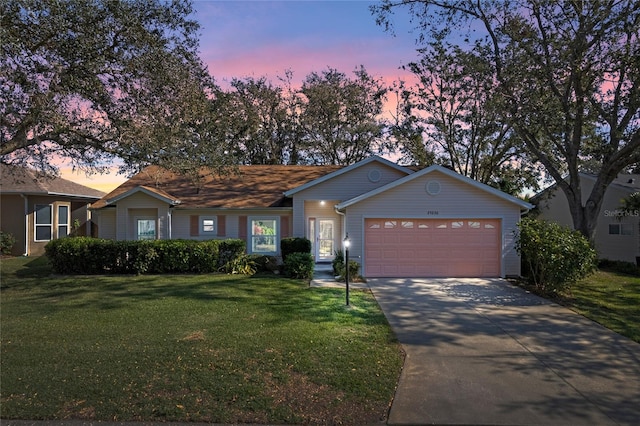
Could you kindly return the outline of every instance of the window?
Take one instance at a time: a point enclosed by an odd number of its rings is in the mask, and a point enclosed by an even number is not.
[[[450,223],[452,224],[451,225],[452,229],[456,229],[463,228],[464,224],[464,222],[462,221],[454,221]]]
[[[620,223],[618,224],[609,224],[609,234],[612,235],[633,235],[633,228],[632,224]]]
[[[278,238],[277,231],[277,220],[269,218],[262,218],[260,219],[252,219],[250,222],[250,231],[251,235],[250,239],[251,251],[253,253],[277,253],[277,242]]]
[[[153,219],[137,219],[137,240],[152,240],[156,239],[156,221]]]
[[[413,229],[414,227],[414,222],[412,221],[403,221],[401,222],[402,228],[409,229]]]
[[[396,228],[397,226],[397,221],[393,221],[393,220],[391,221],[385,221],[384,226],[384,228],[389,229]]]
[[[52,239],[53,218],[51,205],[35,205],[34,219],[35,223],[35,241],[48,241]]]
[[[200,217],[200,234],[215,234],[216,232],[216,218],[212,217]]]
[[[475,229],[479,229],[480,227],[480,222],[476,221],[469,221],[468,224],[469,228]]]
[[[57,230],[57,237],[60,238],[67,236],[69,233],[69,205],[59,205],[58,208],[57,225],[58,223]]]

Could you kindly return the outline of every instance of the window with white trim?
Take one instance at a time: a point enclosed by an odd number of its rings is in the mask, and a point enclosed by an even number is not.
[[[137,226],[136,225],[137,231],[137,240],[156,240],[156,219],[145,219],[141,218],[136,220]]]
[[[57,238],[67,237],[69,233],[70,224],[69,205],[58,205],[57,214]]]
[[[52,239],[53,219],[53,205],[42,205],[36,204],[34,211],[34,241],[49,241]]]
[[[209,216],[200,216],[199,220],[200,225],[199,230],[200,235],[215,235],[217,231],[217,224],[216,222],[217,218]]]
[[[619,223],[617,224],[609,224],[609,235],[633,235],[633,226],[632,224],[624,223]]]
[[[249,222],[250,246],[250,253],[274,254],[277,253],[277,243],[279,239],[278,219],[274,217],[266,217],[262,218],[251,218]]]

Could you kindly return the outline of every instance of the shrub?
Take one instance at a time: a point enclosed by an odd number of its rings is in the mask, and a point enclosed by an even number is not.
[[[310,280],[313,278],[314,262],[312,255],[306,252],[304,253],[290,253],[284,261],[284,270],[286,275],[293,278],[300,279]]]
[[[357,261],[351,260],[349,262],[349,274],[350,280],[355,280],[360,279],[359,270],[361,265]],[[346,276],[346,269],[344,263],[338,265],[339,269],[337,275],[339,275],[341,281],[345,280]]]
[[[340,275],[340,271],[344,268],[344,253],[342,249],[339,249],[334,251],[334,258],[332,262],[332,264],[334,276],[336,276]]]
[[[6,233],[0,230],[0,253],[10,255],[12,249],[16,242],[15,237],[10,233]]]
[[[279,272],[280,268],[277,256],[261,255],[253,254],[249,256],[254,263],[255,263],[257,272],[268,272],[275,273]]]
[[[525,273],[529,281],[540,292],[549,294],[558,293],[569,290],[573,283],[595,271],[596,253],[584,236],[578,232],[551,222],[526,218],[519,223],[519,232],[516,242],[516,250],[521,254]]]
[[[257,269],[256,263],[249,255],[244,254],[240,256],[235,258],[234,258],[220,268],[220,272],[231,274],[252,275],[256,273]]]
[[[225,267],[244,255],[245,244],[243,240],[217,240],[203,241],[181,240],[125,241],[106,240],[86,237],[60,239],[51,241],[45,247],[45,252],[51,263],[54,271],[61,274],[100,274],[104,273],[119,274],[168,273],[205,273],[218,271],[221,267]]]
[[[281,240],[281,250],[283,261],[292,253],[311,253],[311,241],[306,238],[295,238],[285,238]]]
[[[246,244],[244,240],[238,239],[229,239],[227,240],[218,240],[219,244],[218,263],[218,269],[223,266],[227,264],[234,259],[244,255],[246,250]]]

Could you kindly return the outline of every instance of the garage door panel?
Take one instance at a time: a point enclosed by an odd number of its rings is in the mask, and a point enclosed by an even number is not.
[[[379,219],[365,221],[365,266],[367,276],[407,277],[412,276],[453,277],[484,277],[500,275],[500,221],[496,219],[450,219]]]

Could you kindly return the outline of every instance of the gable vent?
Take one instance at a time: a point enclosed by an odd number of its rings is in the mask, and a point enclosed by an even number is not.
[[[431,195],[438,195],[441,191],[441,185],[439,181],[433,180],[431,180],[426,183],[426,187],[425,188],[427,193]]]

